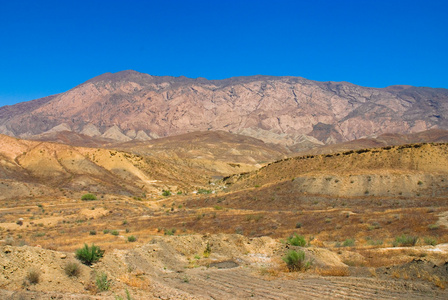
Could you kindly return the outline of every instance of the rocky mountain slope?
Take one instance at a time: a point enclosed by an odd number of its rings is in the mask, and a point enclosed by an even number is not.
[[[363,87],[344,82],[318,82],[296,77],[282,77],[262,76],[238,77],[222,80],[191,79],[184,77],[158,77],[131,71],[107,73],[92,79],[64,93],[24,103],[0,108],[0,133],[26,138],[36,135],[67,130],[93,137],[100,137],[119,141],[144,140],[196,131],[219,130],[247,135],[269,142],[290,146],[295,150],[303,150],[319,145],[351,140],[367,136],[389,133],[408,133],[436,128],[447,129],[448,90],[421,87],[395,86],[381,89]]]

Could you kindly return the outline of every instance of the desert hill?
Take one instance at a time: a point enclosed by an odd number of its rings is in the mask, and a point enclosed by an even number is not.
[[[208,184],[209,177],[205,173],[200,174],[180,165],[170,164],[152,157],[144,157],[120,151],[95,148],[86,148],[47,142],[27,141],[0,135],[0,141],[2,145],[0,152],[0,177],[2,181],[0,194],[2,198],[9,198],[13,195],[27,197],[43,193],[50,194],[54,193],[62,194],[58,191],[90,191],[100,193],[111,193],[133,195],[139,196],[143,193],[158,194],[164,189],[179,190],[190,190],[196,185]]]
[[[385,133],[407,133],[427,130],[433,128],[448,129],[447,110],[448,90],[422,87],[396,86],[381,89],[363,87],[344,82],[317,82],[298,77],[284,77],[262,76],[238,77],[222,80],[191,79],[184,77],[153,76],[132,71],[108,73],[94,78],[64,93],[24,103],[0,108],[0,133],[26,138],[42,134],[68,130],[90,136],[111,139],[118,141],[145,140],[197,131],[220,130],[247,135],[269,142],[289,146],[296,150],[305,150],[319,145],[347,141]]]
[[[236,173],[256,170],[265,163],[285,157],[287,150],[278,146],[266,145],[261,141],[253,138],[222,132],[200,132],[146,142],[132,142],[116,144],[111,149],[76,147],[68,144],[23,140],[0,134],[0,178],[5,181],[1,184],[3,197],[14,195],[29,196],[38,193],[62,189],[73,191],[109,192],[130,195],[156,195],[161,193],[163,189],[178,192],[192,191],[198,188],[208,188],[210,180]],[[65,131],[55,135],[67,143],[97,146],[97,140],[74,133]]]
[[[324,154],[340,152],[351,150],[355,150],[373,148],[377,148],[389,146],[395,146],[407,144],[426,143],[448,143],[448,131],[440,129],[432,129],[424,131],[406,134],[394,133],[387,133],[374,137],[364,138],[340,143],[320,146],[312,149],[299,152],[302,154]]]
[[[448,186],[448,146],[445,142],[438,144],[413,144],[397,146],[389,146],[381,148],[353,150],[328,154],[308,155],[285,159],[272,163],[256,171],[245,174],[232,176],[224,180],[232,190],[267,185],[277,184],[281,182],[290,181],[290,189],[298,193],[304,193],[340,196],[366,196],[371,195],[397,197],[405,196],[409,197],[422,196],[447,196]]]

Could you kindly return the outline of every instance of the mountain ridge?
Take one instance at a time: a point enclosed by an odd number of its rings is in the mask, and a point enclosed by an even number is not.
[[[140,138],[151,139],[197,131],[220,130],[260,138],[266,142],[275,143],[301,150],[306,150],[322,144],[332,144],[387,133],[411,133],[435,128],[448,129],[448,122],[445,117],[448,111],[448,89],[405,86],[391,86],[384,88],[367,88],[344,82],[319,82],[299,77],[283,76],[279,77],[259,75],[215,80],[209,80],[200,77],[195,79],[184,77],[156,76],[129,70],[115,73],[106,73],[93,78],[63,93],[11,106],[0,107],[0,133],[26,138],[52,130],[67,129],[80,134],[86,127],[91,132],[99,132],[102,136],[112,127],[115,134],[103,136],[123,141],[134,138],[134,132],[140,132]]]

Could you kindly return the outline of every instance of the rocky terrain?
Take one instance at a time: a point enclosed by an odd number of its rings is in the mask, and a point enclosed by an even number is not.
[[[390,299],[446,299],[448,242],[447,143],[422,143],[291,157],[285,148],[264,143],[254,138],[217,131],[196,132],[149,141],[115,143],[105,139],[101,147],[89,148],[69,145],[84,135],[62,131],[55,135],[69,144],[26,140],[0,135],[0,266],[0,298],[8,299],[294,299],[299,293],[301,298]],[[91,266],[83,265],[73,254],[85,244],[98,246],[105,251],[105,256]],[[304,250],[310,269],[291,273],[282,259],[291,250]],[[400,136],[405,140],[428,139],[443,140],[444,132],[438,131],[411,136]],[[294,246],[288,240],[294,233],[303,236],[306,245]],[[66,270],[69,263],[78,265],[79,274],[69,276]],[[89,191],[97,200],[82,199]],[[100,140],[87,138],[87,143]],[[410,244],[399,239],[412,239]],[[389,143],[386,135],[381,140]]]
[[[280,77],[264,76],[238,77],[222,80],[191,79],[184,77],[158,77],[131,71],[108,73],[94,78],[64,93],[24,103],[0,108],[0,133],[25,138],[53,134],[60,131],[70,131],[89,136],[118,141],[145,140],[196,131],[219,130],[247,135],[269,142],[288,146],[295,151],[312,148],[318,145],[335,143],[388,133],[408,133],[426,130],[433,128],[448,129],[448,123],[446,119],[448,104],[448,90],[406,86],[393,86],[381,89],[363,87],[344,82],[318,82],[296,77]]]

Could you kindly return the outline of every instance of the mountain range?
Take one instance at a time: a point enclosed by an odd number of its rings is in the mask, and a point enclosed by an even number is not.
[[[134,140],[148,140],[191,132],[219,130],[248,136],[260,139],[267,143],[279,144],[295,151],[305,150],[320,146],[380,135],[386,133],[398,133],[405,134],[437,128],[448,129],[448,89],[406,86],[392,86],[384,88],[367,88],[344,82],[319,82],[297,77],[252,76],[246,77],[237,77],[221,80],[194,79],[183,77],[153,76],[133,71],[123,71],[116,73],[107,73],[94,78],[64,93],[0,108],[0,133],[16,137],[31,139],[45,139],[61,132],[66,132],[96,139],[100,144],[106,142],[124,142]]]

